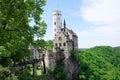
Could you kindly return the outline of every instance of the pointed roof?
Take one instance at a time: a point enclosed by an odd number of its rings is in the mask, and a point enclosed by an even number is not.
[[[63,22],[64,28],[65,30],[66,27],[66,22],[64,18],[64,24]]]

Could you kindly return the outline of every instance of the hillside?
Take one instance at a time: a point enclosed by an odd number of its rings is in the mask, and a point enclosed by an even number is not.
[[[79,79],[82,80],[120,80],[120,50],[107,46],[100,46],[92,48],[91,48],[84,51],[83,50],[79,50],[79,54],[80,60],[81,70],[79,75]]]
[[[118,47],[113,47],[120,50],[120,46],[116,46]]]

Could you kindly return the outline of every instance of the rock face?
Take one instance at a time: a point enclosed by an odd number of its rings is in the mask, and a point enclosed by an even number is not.
[[[53,51],[49,50],[50,51],[46,51],[45,56],[44,60],[45,58],[45,64],[46,68],[51,69],[49,70],[53,70],[55,68],[56,64],[56,60],[53,54]]]
[[[69,80],[70,80],[77,77],[77,73],[78,73],[80,69],[79,68],[79,61],[76,56],[77,55],[73,55],[76,57],[74,59],[70,57],[72,56],[71,53],[69,53],[70,55],[67,59],[65,55],[64,56],[64,51],[61,50],[61,52],[57,52],[57,55],[58,57],[59,55],[59,59],[57,56],[56,60],[56,66],[58,66],[58,65],[62,67],[64,71],[64,72],[66,75],[66,79]],[[76,54],[75,52],[74,54]],[[60,48],[59,47],[59,49],[60,49]],[[67,53],[66,52],[66,54],[67,54]]]
[[[63,69],[66,76],[66,79],[68,80],[73,78],[74,77],[75,77],[79,70],[79,66],[78,53],[78,38],[76,34],[71,30],[70,30],[66,27],[66,23],[64,19],[64,26],[62,29],[62,20],[61,15],[62,17],[61,11],[57,11],[59,10],[53,12],[53,21],[54,35],[53,33],[54,37],[53,43],[54,43],[53,51],[46,51],[45,56],[45,63],[47,68],[51,70],[52,70],[58,65],[60,65]]]
[[[77,73],[79,72],[79,65],[78,64],[80,63],[70,61],[69,59],[65,59],[64,62],[65,66],[64,69],[66,76],[67,79],[72,79],[77,77]]]

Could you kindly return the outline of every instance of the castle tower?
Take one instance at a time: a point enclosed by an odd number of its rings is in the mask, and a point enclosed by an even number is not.
[[[57,10],[53,11],[53,39],[56,35],[56,33],[60,31],[62,27],[62,16],[61,11]]]
[[[63,28],[62,27],[62,16],[61,11],[57,10],[56,10],[52,12],[53,16],[53,39],[54,37],[53,41],[54,47],[53,45],[53,50],[47,51],[46,50],[45,57],[45,63],[46,63],[45,65],[48,70],[50,69],[51,70],[55,70],[53,69],[57,66],[61,66],[61,67],[63,70],[66,76],[66,80],[73,80],[71,79],[77,77],[77,73],[78,74],[80,69],[79,68],[78,55],[77,50],[78,52],[78,38],[76,34],[77,33],[75,33],[71,30],[67,28],[66,23],[66,22],[64,19]],[[53,76],[53,79],[49,79],[52,80],[55,78]],[[74,55],[74,59],[73,57]],[[52,75],[54,75],[53,73]]]

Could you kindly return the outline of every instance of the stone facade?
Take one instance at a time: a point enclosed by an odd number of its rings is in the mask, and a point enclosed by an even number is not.
[[[71,30],[66,27],[66,23],[64,19],[63,28],[62,27],[62,16],[61,11],[55,10],[57,11],[53,11],[53,38],[54,36],[53,42],[54,44],[53,51],[46,51],[45,56],[45,63],[47,68],[49,69],[53,69],[58,65],[57,61],[61,61],[64,63],[60,66],[62,66],[67,78],[71,79],[73,75],[79,71],[78,69],[79,67],[78,56],[78,38],[76,34],[77,33],[75,33]],[[70,60],[71,52],[73,50],[74,50],[76,59],[75,61]]]
[[[73,31],[66,28],[60,28],[62,29],[58,32],[57,32],[55,37],[54,38],[54,45],[53,52],[56,52],[56,47],[58,47],[65,52],[64,53],[64,54],[67,59],[70,55],[71,54],[69,54],[71,50],[73,50],[77,51],[78,50],[78,46],[77,39],[78,41],[77,37],[78,38],[77,36]]]

